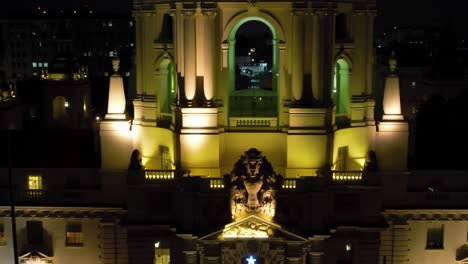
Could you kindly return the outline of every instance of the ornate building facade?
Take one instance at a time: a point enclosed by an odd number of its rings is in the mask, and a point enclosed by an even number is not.
[[[40,224],[55,235],[52,243],[33,244],[21,257],[23,263],[55,263],[70,262],[59,256],[69,254],[69,248],[62,248],[64,237],[75,245],[83,235],[82,246],[101,245],[92,252],[83,247],[77,250],[92,257],[86,259],[70,254],[81,261],[101,263],[161,264],[166,263],[266,263],[423,263],[431,259],[443,263],[466,260],[462,236],[443,244],[444,234],[466,234],[466,212],[443,208],[463,206],[463,194],[450,198],[460,185],[443,184],[427,179],[445,179],[440,172],[407,172],[408,126],[401,112],[399,82],[395,59],[391,60],[382,100],[373,97],[373,22],[375,15],[375,1],[178,1],[134,0],[136,40],[136,97],[133,101],[133,117],[126,113],[126,96],[117,58],[113,61],[114,73],[110,78],[107,115],[96,123],[100,136],[101,169],[80,173],[79,199],[70,199],[67,192],[51,192],[64,185],[58,173],[30,174],[38,169],[16,170],[15,185],[26,186],[26,197],[16,190],[18,205],[35,204],[35,208],[17,208],[18,234],[34,234],[39,224],[23,222],[56,221],[54,225]],[[8,207],[0,209],[3,234],[11,230]],[[383,118],[376,121],[374,106],[382,104]],[[45,197],[58,198],[66,207],[53,207],[53,202]],[[12,240],[5,240],[8,247],[0,249],[10,253]],[[458,174],[449,179],[462,182]],[[7,186],[7,178],[2,178],[1,186]],[[448,193],[439,193],[443,185]],[[39,245],[55,249],[47,251]]]
[[[375,155],[379,158],[379,168],[390,173],[406,170],[407,127],[401,115],[397,81],[389,84],[384,105],[386,118],[378,123],[374,119],[374,101],[372,91],[374,1],[283,1],[214,1],[210,2],[164,1],[135,1],[137,85],[133,120],[106,118],[101,123],[102,173],[127,169],[128,159],[132,160],[128,176],[128,231],[129,263],[165,263],[169,262],[201,263],[377,263],[379,259],[380,232],[385,226],[384,218],[380,213],[380,183]],[[126,102],[115,100],[121,106]]]

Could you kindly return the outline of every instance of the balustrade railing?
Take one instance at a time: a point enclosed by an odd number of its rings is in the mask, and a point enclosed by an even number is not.
[[[284,179],[284,181],[282,187],[284,189],[295,189],[296,187],[296,183],[297,183],[296,179]]]
[[[332,180],[336,182],[357,182],[362,181],[362,171],[332,171]]]
[[[176,171],[177,170],[145,170],[145,179],[148,180],[171,180],[175,179]]]
[[[224,187],[224,180],[221,178],[213,178],[209,179],[210,188],[213,189],[223,189]]]

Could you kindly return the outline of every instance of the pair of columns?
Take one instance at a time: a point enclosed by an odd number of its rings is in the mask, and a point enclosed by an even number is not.
[[[311,85],[313,100],[318,102],[325,100],[325,94],[329,88],[328,82],[332,82],[327,78],[331,71],[326,68],[331,67],[330,63],[333,37],[326,33],[332,30],[333,23],[330,19],[329,10],[323,10],[321,9],[312,11],[312,32],[307,32],[306,31],[306,17],[309,13],[304,9],[294,9],[292,12],[292,37],[293,35],[291,50],[292,61],[291,70],[291,80],[293,105],[301,105],[304,99],[304,62],[309,62],[311,71]],[[305,35],[312,33],[312,41],[311,46],[305,46]],[[305,48],[311,48],[311,62],[305,60]]]
[[[203,76],[203,88],[205,99],[210,102],[213,98],[214,76],[214,65],[213,61],[214,57],[215,21],[216,11],[212,9],[184,9],[180,12],[183,18],[183,38],[184,68],[184,89],[186,98],[190,107],[192,105],[196,95],[196,90],[197,76]],[[201,43],[196,38],[203,38],[203,45],[201,49],[197,49],[197,43]],[[197,69],[197,60],[202,60],[202,63],[198,63],[198,65],[203,65],[202,69]],[[197,30],[197,25],[203,29],[204,30]],[[196,52],[201,50],[201,55]],[[204,32],[201,34],[197,34],[197,32]]]

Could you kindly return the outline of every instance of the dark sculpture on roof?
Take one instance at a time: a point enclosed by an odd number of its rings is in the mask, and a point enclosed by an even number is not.
[[[237,220],[248,215],[254,214],[266,219],[272,220],[275,214],[276,205],[275,194],[277,190],[281,187],[282,181],[282,177],[275,173],[270,163],[262,153],[255,148],[251,148],[242,155],[235,165],[230,175],[231,208],[231,212],[233,219]]]

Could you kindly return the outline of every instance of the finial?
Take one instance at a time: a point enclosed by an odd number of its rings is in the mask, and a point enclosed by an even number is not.
[[[390,71],[391,73],[395,73],[397,62],[396,58],[395,51],[392,51],[391,54],[389,61],[389,65]]]
[[[114,74],[118,75],[119,73],[119,69],[120,59],[118,57],[117,51],[114,51],[114,57],[112,61],[113,69],[114,70]]]

